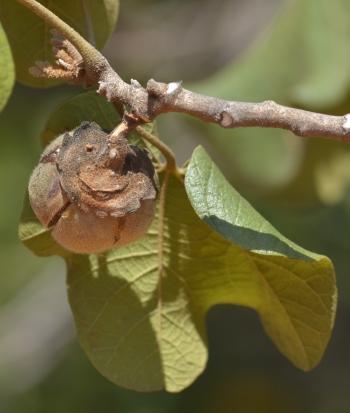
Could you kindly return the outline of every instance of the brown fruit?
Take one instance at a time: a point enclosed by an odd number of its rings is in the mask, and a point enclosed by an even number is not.
[[[40,222],[51,231],[53,238],[66,249],[78,253],[99,253],[115,247],[125,245],[136,240],[146,232],[153,218],[157,193],[155,170],[146,150],[129,144],[123,133],[112,137],[106,133],[95,123],[84,122],[74,130],[59,136],[45,149],[37,166],[34,170],[29,183],[29,196],[31,205]]]

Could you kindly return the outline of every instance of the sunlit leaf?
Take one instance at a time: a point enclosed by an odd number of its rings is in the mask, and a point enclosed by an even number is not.
[[[328,340],[334,317],[336,298],[336,289],[332,264],[326,257],[320,256],[301,248],[284,237],[253,209],[251,205],[232,188],[203,149],[199,147],[194,151],[186,176],[186,189],[192,204],[198,215],[222,236],[247,250],[254,251],[248,255],[254,261],[257,270],[263,277],[267,287],[280,307],[279,314],[285,321],[269,320],[273,312],[266,319],[262,318],[265,329],[280,350],[298,366],[304,369],[310,369],[319,359]],[[284,326],[294,338],[295,343],[285,341],[283,337],[289,334],[285,331],[281,334]],[[322,316],[316,322],[315,315]],[[315,311],[317,305],[319,310]]]
[[[319,257],[303,249],[285,238],[248,203],[229,183],[207,154],[202,147],[198,147],[194,152],[187,170],[185,183],[187,192],[193,207],[201,219],[208,223],[215,230],[227,239],[248,250],[272,254],[284,255],[289,257],[307,260]]]
[[[28,85],[41,87],[55,84],[55,82],[43,79],[38,79],[29,74],[28,69],[34,65],[35,61],[43,61],[50,60],[52,55],[50,40],[50,27],[42,20],[16,1],[12,0],[0,0],[0,18],[7,33],[14,57],[16,65],[17,79],[21,82]],[[43,0],[39,2],[47,7],[99,48],[102,48],[114,29],[118,14],[119,6],[119,0],[103,0],[99,1],[89,0]]]
[[[157,215],[147,235],[132,245],[97,256],[70,255],[66,257],[68,268],[68,291],[81,345],[96,368],[105,376],[118,385],[137,390],[150,391],[164,388],[172,392],[180,391],[191,383],[205,368],[207,353],[205,322],[206,313],[214,305],[221,303],[242,305],[256,310],[260,315],[264,328],[280,350],[299,368],[309,370],[319,362],[329,338],[333,323],[335,301],[335,286],[332,266],[327,258],[314,255],[290,243],[286,250],[293,258],[280,255],[278,248],[285,248],[267,241],[268,255],[258,243],[249,245],[243,235],[241,244],[245,249],[224,239],[198,217],[189,203],[183,183],[171,177],[165,195],[164,209],[159,205]],[[256,212],[248,211],[246,220],[252,222],[257,219]],[[277,234],[266,224],[267,240]],[[191,180],[192,163],[187,178],[187,191]],[[264,243],[264,235],[256,231],[256,235]],[[248,247],[258,249],[259,253],[249,252]],[[242,218],[246,207],[242,199]],[[229,215],[222,215],[229,222]],[[282,238],[280,244],[288,242]]]
[[[0,22],[0,68],[1,66],[0,75],[0,111],[2,110],[6,103],[11,93],[14,82],[14,69],[11,52],[8,44],[6,36]]]

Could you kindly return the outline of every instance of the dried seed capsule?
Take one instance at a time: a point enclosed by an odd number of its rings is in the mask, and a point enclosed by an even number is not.
[[[29,186],[29,196],[32,208],[40,221],[45,227],[50,228],[53,238],[68,250],[78,253],[98,253],[133,242],[145,233],[153,218],[157,193],[154,168],[146,150],[129,144],[125,136],[114,136],[112,140],[96,123],[84,122],[74,130],[59,136],[45,150],[30,179]]]

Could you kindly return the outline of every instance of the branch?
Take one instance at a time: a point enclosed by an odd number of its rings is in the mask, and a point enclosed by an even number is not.
[[[123,81],[120,77],[111,67],[106,59],[91,45],[81,36],[63,21],[35,0],[16,0],[31,10],[64,35],[67,40],[74,46],[83,59],[83,65],[87,78],[86,84],[95,85],[99,93],[116,106],[122,104],[136,121],[136,125],[153,121],[158,115],[169,112],[176,112],[188,114],[207,122],[215,123],[225,128],[248,127],[261,127],[282,128],[290,131],[299,136],[308,137],[323,137],[335,140],[350,141],[350,113],[343,116],[332,116],[283,106],[271,101],[267,101],[260,103],[250,103],[224,100],[199,94],[182,88],[181,82],[161,83],[152,79],[148,81],[146,88],[142,87],[137,81],[131,80],[130,84]]]

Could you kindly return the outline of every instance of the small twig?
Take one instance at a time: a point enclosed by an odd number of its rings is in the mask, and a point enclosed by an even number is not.
[[[229,101],[202,95],[182,88],[181,82],[161,83],[151,79],[145,89],[137,81],[133,81],[129,84],[123,81],[99,52],[67,24],[35,0],[17,0],[42,18],[49,24],[61,32],[69,42],[71,42],[83,57],[83,64],[87,79],[89,84],[98,86],[98,92],[116,106],[123,104],[139,124],[152,121],[160,114],[170,112],[178,112],[188,114],[207,122],[215,123],[225,128],[250,127],[261,127],[282,128],[290,131],[297,135],[307,137],[321,137],[343,141],[350,141],[350,113],[343,116],[334,116],[281,106],[271,100],[260,103],[252,103]]]
[[[167,84],[149,80],[146,89],[138,88],[137,94],[130,94],[128,103],[134,113],[146,121],[150,121],[162,113],[177,112],[194,116],[206,122],[215,123],[224,128],[251,127],[266,127],[286,129],[301,137],[321,137],[343,141],[350,141],[350,113],[343,116],[335,116],[317,113],[283,106],[271,101],[265,101],[261,103],[256,103],[229,101],[203,95],[184,89],[178,81]],[[108,85],[103,84],[102,93],[106,95],[111,102],[118,102],[124,100],[123,96],[119,93],[121,89],[112,84]],[[143,95],[146,90],[147,96]]]
[[[166,170],[164,174],[160,189],[158,209],[158,267],[157,265],[159,279],[158,280],[158,286],[157,290],[158,294],[157,306],[158,310],[158,334],[160,334],[162,329],[162,294],[164,271],[165,267],[164,262],[164,234],[165,226],[166,204],[166,198],[168,190],[170,172]]]
[[[158,172],[165,170],[177,176],[181,175],[177,168],[175,156],[171,149],[155,135],[149,132],[139,125],[133,116],[126,112],[123,117],[122,122],[110,133],[109,138],[109,143],[112,147],[113,144],[121,139],[126,139],[127,135],[134,130],[145,140],[158,149],[165,158],[165,163],[161,169]]]
[[[157,148],[161,152],[164,157],[166,161],[166,169],[179,177],[180,173],[176,165],[176,161],[175,156],[171,149],[166,145],[156,136],[150,133],[140,126],[137,126],[136,129],[137,133],[144,139]]]

